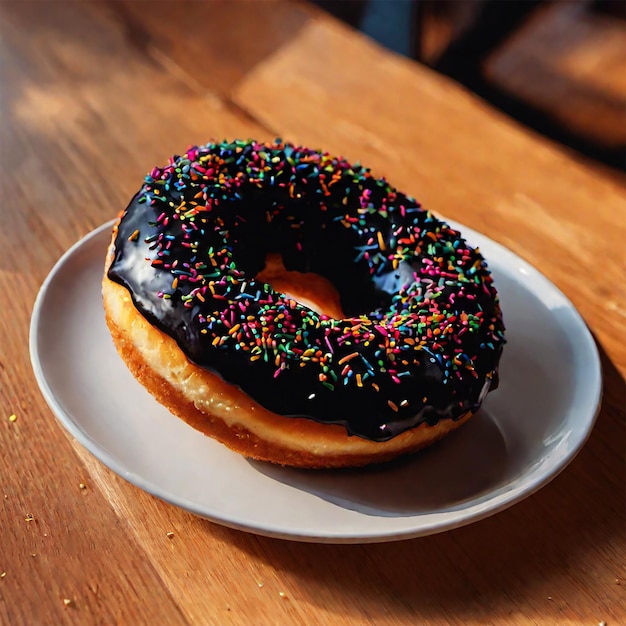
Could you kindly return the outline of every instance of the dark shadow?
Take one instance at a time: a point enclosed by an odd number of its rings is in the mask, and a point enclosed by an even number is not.
[[[256,461],[249,461],[256,470],[275,480],[312,494],[337,506],[372,516],[387,517],[411,516],[436,511],[452,511],[464,502],[502,484],[507,458],[506,443],[495,421],[482,410],[466,424],[440,442],[416,455],[393,462],[360,469],[309,471],[283,467]]]
[[[618,551],[625,538],[625,419],[626,389],[623,377],[599,344],[604,380],[604,395],[598,419],[586,445],[566,470],[538,493],[502,513],[469,526],[442,534],[407,541],[368,545],[317,545],[251,536],[204,522],[206,529],[221,540],[233,543],[251,559],[264,562],[294,578],[302,589],[309,589],[306,601],[324,606],[324,598],[339,589],[348,605],[355,603],[375,618],[390,610],[399,617],[419,615],[422,620],[441,619],[442,605],[458,619],[498,614],[498,606],[510,607],[510,601],[503,589],[523,600],[530,598],[537,588],[549,586],[550,580],[568,576],[578,577],[609,543]],[[602,507],[592,506],[600,490],[604,497]],[[340,567],[341,579],[328,573],[334,568]],[[529,619],[540,610],[536,605],[527,615]],[[539,511],[551,511],[548,520]],[[379,606],[382,597],[387,608]]]

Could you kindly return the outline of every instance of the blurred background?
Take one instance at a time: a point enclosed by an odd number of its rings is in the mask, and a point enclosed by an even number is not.
[[[626,167],[626,0],[315,0],[315,4],[373,38],[386,47],[429,66],[435,70],[451,77],[517,120],[588,158],[608,166],[620,176]]]
[[[0,112],[16,109],[22,117],[29,115],[23,102],[31,102],[36,108],[53,96],[40,80],[30,84],[29,61],[30,56],[51,72],[50,82],[73,89],[80,83],[73,79],[78,61],[71,57],[73,45],[90,59],[83,68],[97,83],[100,76],[111,80],[119,74],[120,60],[115,61],[114,49],[123,60],[129,57],[115,37],[122,36],[139,56],[163,65],[176,74],[181,72],[216,97],[231,101],[233,87],[253,69],[297,37],[308,21],[320,15],[329,23],[334,17],[397,54],[417,62],[453,80],[527,128],[558,143],[586,165],[623,186],[626,177],[626,0],[53,0],[0,0],[0,85]],[[80,111],[78,100],[48,108],[47,115],[67,117],[67,109]],[[330,74],[340,74],[341,58],[329,66]],[[109,90],[106,98],[113,98],[117,90]],[[25,36],[30,46],[21,49]],[[31,100],[19,95],[25,89]]]

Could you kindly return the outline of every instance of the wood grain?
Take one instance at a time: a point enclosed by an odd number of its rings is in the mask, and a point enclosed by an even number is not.
[[[183,81],[166,74],[152,58],[132,47],[121,26],[99,6],[85,6],[74,3],[3,5],[1,26],[2,86],[2,119],[0,140],[2,165],[2,259],[0,266],[0,333],[3,349],[0,358],[0,391],[2,395],[0,474],[2,478],[3,536],[0,560],[0,618],[1,624],[99,624],[160,623],[165,615],[169,625],[188,622],[128,526],[93,483],[80,458],[88,453],[73,449],[37,391],[28,358],[28,322],[37,289],[60,254],[80,236],[117,214],[150,166],[202,136],[262,135],[262,129],[226,110],[221,102],[209,94],[200,95]],[[142,91],[150,96],[144,106],[132,106],[133,95]],[[172,128],[168,141],[162,130]],[[7,419],[14,412],[17,422]],[[29,39],[38,45],[23,45]],[[32,513],[34,521],[24,521]]]
[[[140,2],[108,0],[109,10],[117,17],[130,38],[138,46],[154,55],[171,71],[177,71],[201,88],[228,99],[232,86],[245,77],[246,73],[273,53],[278,48],[295,36],[311,17],[311,11],[304,5],[276,0],[240,0],[233,2],[216,1],[202,2],[195,0]],[[173,22],[177,28],[170,27]]]
[[[623,189],[602,180],[540,138],[529,135],[447,81],[390,54],[303,4],[274,3],[276,24],[266,29],[267,40],[247,42],[258,27],[260,9],[237,13],[241,28],[222,3],[185,3],[182,16],[169,4],[129,2],[3,3],[0,7],[0,249],[0,483],[1,487],[0,624],[224,624],[233,625],[586,624],[626,622],[624,547],[624,370],[623,215]],[[272,138],[275,134],[362,160],[434,209],[477,228],[538,265],[574,301],[600,343],[605,389],[602,409],[589,442],[566,471],[534,496],[493,518],[445,534],[398,543],[364,546],[309,545],[258,537],[212,524],[161,502],[113,474],[63,433],[39,394],[28,362],[28,323],[37,288],[57,258],[73,241],[121,210],[147,170],[189,144],[224,137]],[[208,40],[198,34],[174,37],[177,27],[207,23]],[[241,56],[216,67],[221,50],[241,50]],[[209,59],[199,79],[194,58]]]

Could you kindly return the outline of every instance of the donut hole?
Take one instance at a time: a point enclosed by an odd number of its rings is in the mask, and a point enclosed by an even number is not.
[[[264,269],[256,275],[256,279],[272,286],[273,289],[282,293],[311,309],[319,314],[334,318],[341,318],[345,316],[342,309],[338,291],[329,280],[314,272],[302,272],[286,269],[281,255],[277,253],[271,253],[266,256]]]
[[[210,236],[206,249],[212,252],[222,249],[230,251],[230,260],[243,275],[268,283],[278,292],[285,293],[301,304],[335,319],[367,315],[376,310],[386,310],[401,287],[412,283],[415,268],[405,261],[396,267],[387,259],[390,255],[386,245],[381,249],[379,241],[393,238],[385,219],[372,215],[363,220],[362,232],[348,227],[349,223],[337,219],[344,213],[343,195],[329,199],[328,210],[321,210],[319,200],[314,197],[290,197],[284,188],[257,190],[253,188],[240,193],[244,197],[220,204],[212,209],[212,219],[220,225]]]

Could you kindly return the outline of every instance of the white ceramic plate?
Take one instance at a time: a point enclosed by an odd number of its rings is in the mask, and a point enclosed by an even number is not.
[[[601,396],[601,374],[597,349],[586,326],[570,302],[553,284],[513,253],[471,229],[459,226],[469,242],[480,247],[491,267],[502,301],[508,340],[501,364],[500,386],[468,424],[428,450],[401,462],[371,469],[317,472],[282,468],[247,460],[184,424],[159,405],[133,378],[115,351],[104,320],[99,289],[111,224],[104,225],[74,245],[60,260],[42,285],[32,316],[30,342],[32,364],[43,395],[63,426],[86,448],[113,471],[153,495],[209,520],[263,535],[307,541],[346,543],[388,541],[435,533],[473,522],[510,506],[542,487],[570,462],[586,440],[596,416]]]

